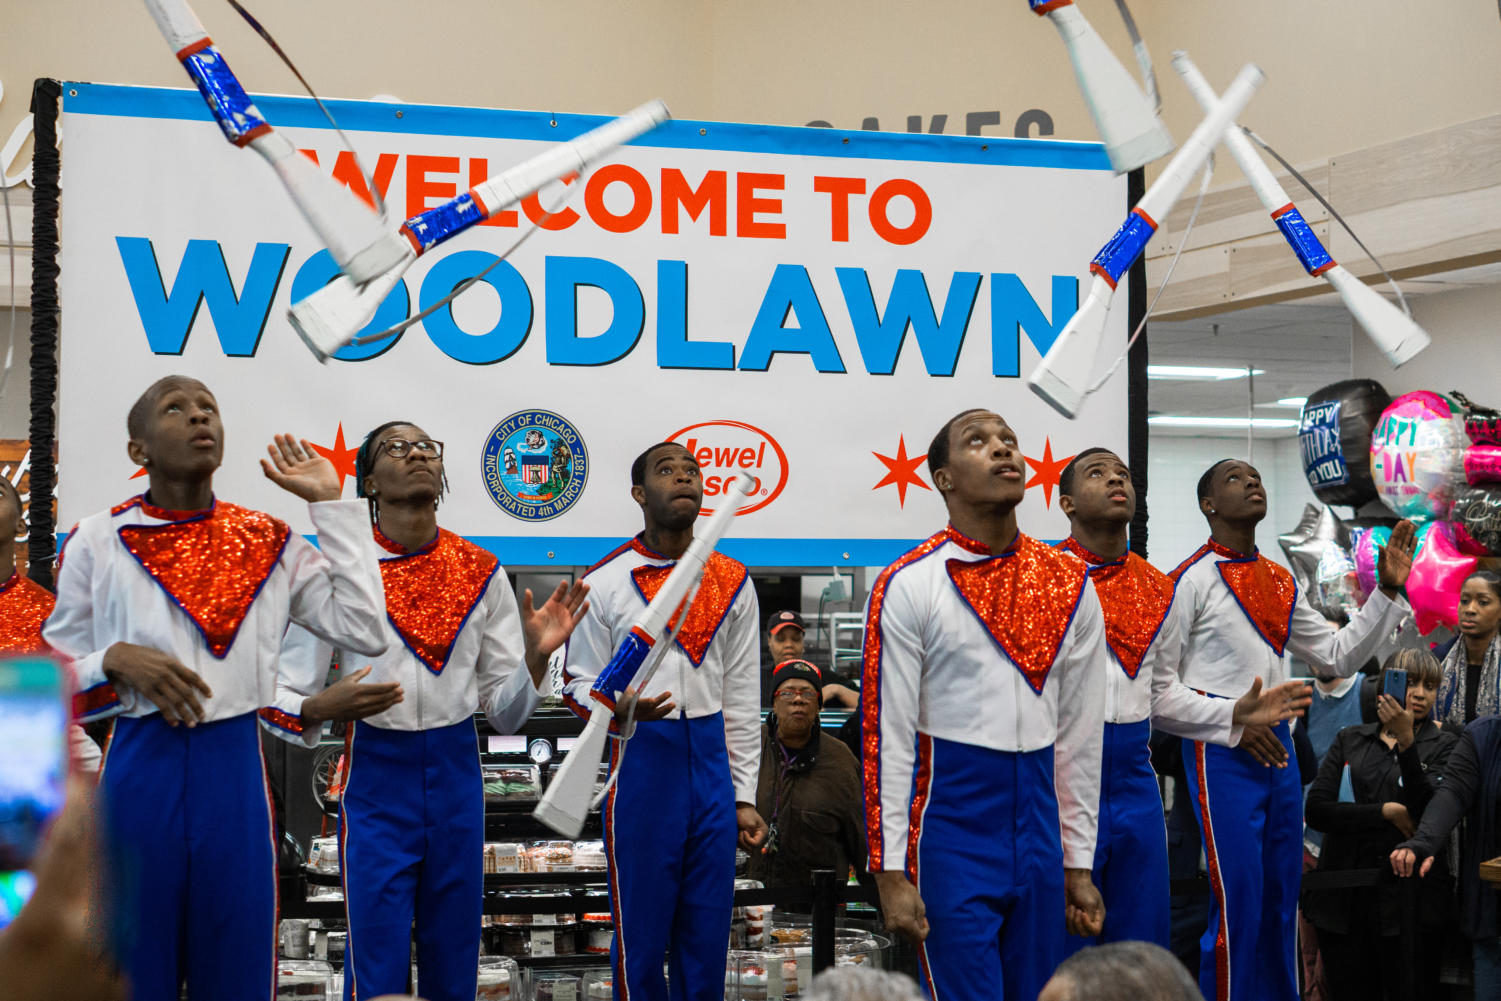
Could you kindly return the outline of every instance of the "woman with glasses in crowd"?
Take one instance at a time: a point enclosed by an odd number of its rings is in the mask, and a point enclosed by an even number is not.
[[[346,780],[340,812],[341,866],[349,927],[344,998],[406,993],[413,923],[415,919],[419,991],[430,1001],[473,1001],[481,932],[484,807],[474,714],[479,705],[498,732],[513,733],[527,718],[543,693],[549,655],[564,643],[585,609],[586,586],[561,583],[541,608],[534,608],[530,590],[518,605],[505,571],[492,554],[439,526],[435,514],[446,489],[442,444],[408,421],[376,427],[363,441],[356,458],[357,493],[369,502],[386,603],[387,651],[380,658],[346,661],[352,669],[368,663],[368,684],[400,684],[401,702],[354,725],[346,741]],[[284,673],[295,687],[317,689],[327,671],[330,649],[293,633],[284,652]]]
[[[1309,828],[1325,832],[1318,871],[1382,868],[1395,845],[1412,835],[1435,791],[1458,736],[1432,719],[1432,709],[1442,674],[1439,660],[1426,650],[1401,650],[1387,660],[1377,701],[1378,722],[1350,726],[1340,730],[1325,756],[1306,799],[1305,814]],[[1389,882],[1374,887],[1309,890],[1302,895],[1303,914],[1316,926],[1331,1000],[1393,998],[1401,983],[1397,937],[1400,927],[1398,889]],[[1431,998],[1436,989],[1444,928],[1452,925],[1453,909],[1447,874],[1439,873],[1424,887],[1420,900],[1419,982]],[[1407,672],[1405,706],[1386,693],[1385,681],[1395,671]]]

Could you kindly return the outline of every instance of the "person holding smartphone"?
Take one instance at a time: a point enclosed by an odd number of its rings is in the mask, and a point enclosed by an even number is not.
[[[1337,734],[1309,791],[1305,808],[1308,826],[1325,834],[1318,869],[1328,871],[1380,868],[1400,841],[1412,836],[1437,788],[1458,736],[1431,718],[1441,676],[1440,662],[1427,650],[1407,649],[1392,655],[1386,663],[1377,700],[1378,722],[1346,727]],[[1306,891],[1301,898],[1304,913],[1317,929],[1331,1001],[1347,998],[1374,1001],[1399,985],[1399,903],[1397,887],[1387,883],[1375,887]],[[1439,872],[1422,888],[1419,986],[1436,985],[1443,934],[1454,918],[1447,872]],[[1396,698],[1403,687],[1406,699]]]

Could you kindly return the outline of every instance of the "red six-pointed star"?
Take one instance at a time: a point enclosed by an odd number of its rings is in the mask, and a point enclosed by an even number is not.
[[[889,485],[895,485],[898,491],[899,507],[904,507],[906,490],[909,484],[928,490],[932,489],[915,471],[926,459],[926,453],[909,458],[905,451],[904,436],[899,436],[899,444],[896,457],[891,457],[875,452],[871,453],[887,467],[887,475],[871,489],[877,489]]]
[[[314,443],[313,448],[332,463],[339,476],[340,488],[342,492],[345,476],[356,476],[355,461],[359,448],[346,448],[341,421],[337,429],[335,442],[331,449]]]
[[[1051,449],[1050,438],[1046,438],[1043,456],[1038,460],[1024,455],[1025,462],[1035,473],[1025,484],[1026,489],[1038,484],[1043,487],[1046,507],[1050,507],[1053,488],[1059,484],[1062,471],[1073,458],[1073,454],[1054,461]]]

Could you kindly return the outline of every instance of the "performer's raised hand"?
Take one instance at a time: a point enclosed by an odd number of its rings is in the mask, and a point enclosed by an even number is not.
[[[528,588],[522,594],[521,609],[526,663],[535,685],[540,685],[545,674],[549,657],[565,643],[590,606],[585,599],[590,587],[580,582],[574,582],[570,588],[568,581],[560,581],[545,603],[539,608],[534,607],[533,593]]]
[[[1065,869],[1065,922],[1067,930],[1070,934],[1087,937],[1096,936],[1102,933],[1105,916],[1105,907],[1102,896],[1092,880],[1092,873],[1087,869]]]
[[[1393,528],[1391,537],[1387,544],[1381,548],[1377,563],[1378,580],[1380,588],[1390,596],[1398,589],[1404,586],[1410,573],[1417,544],[1416,527],[1412,521],[1404,519]]]
[[[1239,746],[1249,753],[1259,762],[1266,766],[1279,768],[1286,767],[1288,759],[1287,750],[1270,727],[1264,724],[1245,726]]]
[[[267,449],[270,460],[262,459],[260,463],[265,476],[282,488],[309,502],[340,500],[342,494],[340,477],[331,462],[316,451],[312,443],[305,439],[299,440],[288,434],[276,434]]]
[[[211,699],[212,691],[204,679],[171,656],[153,648],[118,641],[106,649],[102,664],[104,673],[112,682],[126,685],[156,705],[165,722],[172,726],[184,724],[191,728],[206,718],[199,696]]]
[[[880,898],[880,903],[886,929],[901,935],[914,944],[921,943],[928,935],[930,928],[925,912],[925,905],[917,889],[902,871],[880,871],[874,874]]]
[[[1290,681],[1263,691],[1263,680],[1256,676],[1250,689],[1236,701],[1233,716],[1234,724],[1240,726],[1270,726],[1290,718],[1303,715],[1311,703],[1312,697],[1311,686],[1305,681]]]
[[[372,684],[359,683],[372,672],[373,667],[368,665],[341,679],[315,695],[304,700],[301,712],[301,720],[304,726],[317,725],[325,721],[350,721],[365,718],[385,711],[405,699],[400,683],[393,682]]]

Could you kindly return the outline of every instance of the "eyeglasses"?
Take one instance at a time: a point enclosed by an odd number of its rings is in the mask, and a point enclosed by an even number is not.
[[[444,451],[444,442],[427,439],[416,441],[410,441],[400,438],[392,438],[384,441],[379,447],[388,455],[394,458],[401,458],[407,455],[409,451],[414,450],[430,458],[441,459]]]
[[[816,701],[817,693],[810,689],[781,690],[774,695],[775,699],[790,703],[810,703]]]

